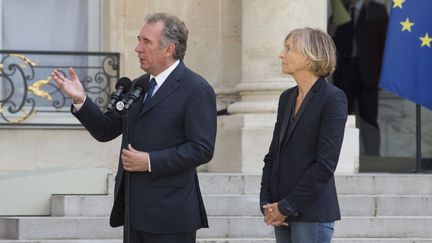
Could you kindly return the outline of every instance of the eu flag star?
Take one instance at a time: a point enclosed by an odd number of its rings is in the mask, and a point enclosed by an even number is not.
[[[402,5],[405,1],[406,0],[393,0],[393,8],[399,7],[401,9],[403,8]]]
[[[411,27],[415,24],[412,22],[410,22],[408,16],[405,21],[401,21],[400,24],[401,24],[403,28],[402,27],[402,32],[406,30],[409,30],[407,31],[411,32]]]
[[[424,37],[420,37],[421,42],[422,40],[421,47],[426,46],[428,46],[430,49],[431,45],[432,38],[429,37],[428,33],[426,33]]]

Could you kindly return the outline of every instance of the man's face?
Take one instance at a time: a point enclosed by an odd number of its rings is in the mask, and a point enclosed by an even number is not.
[[[166,55],[167,55],[166,48],[162,48],[160,44],[161,42],[162,31],[164,27],[164,22],[158,22],[154,23],[145,24],[138,37],[138,43],[135,50],[138,54],[141,69],[155,76],[162,72],[166,67],[164,66]]]

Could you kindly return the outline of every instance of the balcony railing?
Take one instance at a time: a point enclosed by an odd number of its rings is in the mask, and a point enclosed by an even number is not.
[[[88,95],[103,111],[108,101],[112,86],[119,79],[119,53],[95,52],[69,52],[47,51],[26,51],[0,50],[0,125],[12,125],[16,126],[25,125],[73,125],[78,123],[69,115],[71,100],[60,91],[50,76],[51,73],[55,68],[68,77],[67,69],[70,67],[74,68]]]

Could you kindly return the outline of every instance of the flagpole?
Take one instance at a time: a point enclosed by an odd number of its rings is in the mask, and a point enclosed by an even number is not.
[[[423,172],[422,165],[421,146],[421,106],[417,104],[416,105],[416,166],[416,172],[418,173]]]

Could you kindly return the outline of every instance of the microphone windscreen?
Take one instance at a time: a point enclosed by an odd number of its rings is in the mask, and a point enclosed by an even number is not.
[[[117,82],[115,88],[117,89],[120,87],[118,86],[123,86],[123,92],[128,92],[130,89],[132,84],[131,80],[127,77],[121,77]]]
[[[134,85],[134,89],[137,89],[135,88],[139,87],[144,91],[142,92],[147,92],[149,84],[148,80],[147,80],[144,78],[140,78],[137,80],[136,81]]]

